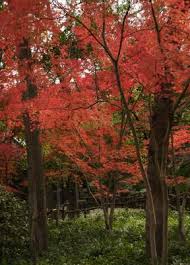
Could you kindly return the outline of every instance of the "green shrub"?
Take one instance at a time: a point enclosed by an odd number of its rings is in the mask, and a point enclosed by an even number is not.
[[[0,243],[0,254],[1,264],[13,264],[19,259],[27,256],[28,252],[29,239],[28,238],[28,216],[26,204],[25,202],[18,199],[12,194],[7,192],[0,186],[0,238],[1,236]]]

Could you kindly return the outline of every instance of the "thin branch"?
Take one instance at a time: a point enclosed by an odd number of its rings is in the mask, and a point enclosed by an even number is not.
[[[86,175],[84,174],[85,179],[87,187],[89,193],[92,197],[98,206],[101,207],[101,205],[96,198],[91,189],[88,183],[88,181]]]
[[[128,6],[122,22],[121,33],[120,37],[120,41],[119,48],[116,60],[117,61],[119,60],[122,48],[124,36],[125,26],[126,19],[127,17],[131,6],[130,5],[130,0],[128,3]]]
[[[149,0],[151,6],[151,10],[153,18],[153,19],[155,26],[157,38],[157,40],[161,50],[162,51],[161,43],[160,32],[159,26],[156,16],[152,1],[153,0]]]
[[[113,62],[114,61],[116,60],[113,56],[109,48],[106,40],[106,35],[105,37],[106,33],[106,28],[105,13],[105,5],[104,3],[103,15],[103,19],[102,17],[103,22],[102,23],[102,32],[101,36],[102,34],[103,46],[105,51]]]

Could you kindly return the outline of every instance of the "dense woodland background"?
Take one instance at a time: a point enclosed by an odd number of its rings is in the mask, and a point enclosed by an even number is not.
[[[186,265],[190,263],[188,252],[190,245],[189,225],[190,120],[190,0],[184,0],[68,0],[64,1],[56,0],[0,0],[0,143],[0,229],[2,236],[0,242],[0,252],[1,264],[71,264],[107,264]]]

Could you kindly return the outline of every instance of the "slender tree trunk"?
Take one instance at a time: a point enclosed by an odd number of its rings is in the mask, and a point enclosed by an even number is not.
[[[115,205],[116,193],[114,193],[113,196],[110,207],[109,208],[109,204],[104,201],[101,202],[104,216],[105,227],[107,229],[105,230],[112,231],[113,227],[113,220],[115,208]]]
[[[67,187],[68,195],[68,216],[71,220],[72,219],[78,216],[77,210],[76,206],[77,208],[76,202],[77,198],[76,197],[76,187],[75,183],[72,179],[68,179]],[[72,178],[72,176],[69,177]]]
[[[113,228],[113,221],[115,209],[116,196],[117,188],[117,183],[115,179],[113,179],[113,194],[111,203],[110,208],[109,218],[109,222],[110,230],[114,229]]]
[[[109,216],[108,205],[105,205],[104,201],[102,204],[102,207],[104,215],[104,221],[106,230],[110,231],[110,229]]]
[[[110,219],[108,219],[109,221],[109,230],[112,231],[113,229],[113,224],[114,216],[115,208],[115,204],[113,201],[110,206],[110,210],[108,218]]]
[[[79,201],[79,186],[76,179],[75,180],[75,202],[76,216],[79,217],[80,216]]]
[[[61,215],[60,217],[61,203],[61,195],[60,197],[61,193],[61,190],[59,181],[57,182],[56,193],[56,200],[57,202],[56,209],[57,207],[56,212],[56,223],[58,227],[60,219]]]
[[[149,147],[148,157],[148,161],[147,174],[151,188],[155,211],[156,219],[155,240],[156,238],[156,250],[159,261],[159,264],[163,265],[167,264],[167,256],[168,248],[167,244],[168,240],[168,195],[167,186],[165,181],[167,164],[168,151],[169,141],[169,137],[171,125],[172,115],[172,101],[169,95],[163,93],[162,95],[156,95],[154,105],[152,112],[150,132],[151,131]],[[150,230],[151,216],[149,211],[150,207],[150,203],[147,198],[146,215],[146,224],[147,238],[146,242],[147,254],[150,255],[150,244],[152,235]]]
[[[138,164],[139,164],[140,171],[144,180],[147,194],[147,207],[146,205],[147,212],[146,233],[147,236],[146,241],[147,254],[150,257],[151,265],[158,265],[158,259],[156,241],[156,215],[153,196],[149,179],[148,172],[145,171],[141,155],[140,148],[139,140],[137,135],[136,128],[135,128],[129,107],[125,97],[123,89],[121,84],[119,68],[118,67],[118,61],[113,61],[112,59],[113,62],[114,70],[118,87],[120,93],[121,99],[122,104],[127,116],[127,120],[132,133],[135,145],[136,152]]]
[[[181,195],[179,190],[177,180],[175,184],[176,199],[176,203],[178,214],[178,236],[180,241],[184,242],[185,240],[185,235],[184,218],[185,211],[186,199],[186,194],[183,194],[182,201],[182,203],[181,204],[180,195]],[[174,148],[174,144],[173,133],[171,133],[171,138],[172,156],[172,173],[174,180],[176,180],[175,176],[176,170],[175,151]]]
[[[185,234],[185,229],[184,222],[185,212],[186,198],[186,194],[184,194],[182,198],[182,203],[180,200],[180,193],[177,188],[176,186],[177,205],[178,217],[178,235],[179,239],[181,242],[185,242],[186,239]]]
[[[175,182],[176,201],[176,203],[178,214],[178,236],[180,241],[184,242],[185,240],[185,235],[184,218],[185,211],[186,199],[186,194],[183,194],[182,200],[182,204],[180,199],[181,195],[178,186],[178,182],[177,184],[175,173],[176,175],[176,169],[175,152],[174,145],[173,132],[171,132],[171,137],[172,159],[172,177],[174,178]]]

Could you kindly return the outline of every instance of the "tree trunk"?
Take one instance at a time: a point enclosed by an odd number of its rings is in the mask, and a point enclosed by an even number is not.
[[[182,202],[180,202],[180,191],[179,193],[177,186],[176,188],[177,202],[178,218],[178,235],[179,239],[181,242],[185,242],[186,239],[185,234],[184,218],[185,214],[186,197],[186,194],[184,194],[182,198]]]
[[[43,251],[47,250],[47,224],[46,201],[46,196],[44,174],[43,176],[42,154],[41,145],[39,139],[39,129],[31,129],[32,125],[29,115],[25,113],[23,118],[24,120],[25,132],[27,148],[28,171],[29,185],[29,199],[31,222],[31,243],[32,255],[34,262],[38,256],[42,254]]]
[[[101,200],[101,207],[103,211],[104,217],[104,221],[106,230],[110,231],[111,232],[113,228],[113,222],[115,207],[116,192],[113,193],[113,198],[112,198],[109,206],[108,200],[104,201],[104,199]]]
[[[151,189],[154,204],[156,220],[155,228],[156,250],[158,258],[160,264],[164,265],[167,264],[167,254],[168,248],[167,244],[168,240],[168,195],[167,186],[165,181],[166,173],[168,152],[169,140],[169,136],[171,127],[172,113],[172,101],[169,95],[165,94],[155,96],[155,99],[151,117],[151,122],[150,133],[151,131],[150,140],[148,154],[148,161],[147,174],[149,181]],[[146,226],[147,238],[146,242],[147,254],[150,255],[150,244],[152,235],[150,228],[151,219],[150,208],[150,202],[147,198],[146,213]]]
[[[109,231],[111,230],[109,219],[109,212],[108,205],[105,205],[104,201],[102,204],[102,208],[104,216],[105,229]]]
[[[75,181],[71,179],[72,177],[71,175],[69,179],[68,180],[67,185],[68,199],[67,197],[68,201],[68,217],[71,219],[78,217],[78,201],[77,197],[78,195],[77,191],[78,187],[76,185]]]
[[[115,179],[113,179],[113,191],[112,198],[110,206],[109,220],[110,230],[114,229],[113,228],[113,221],[115,208],[116,198],[117,187],[117,183]]]
[[[60,216],[61,218],[60,214],[61,208],[61,190],[59,181],[58,180],[56,187],[56,199],[57,203],[56,206],[56,224],[58,227],[60,220]]]
[[[79,201],[79,186],[76,179],[75,180],[75,202],[76,216],[79,217],[80,216]]]
[[[37,122],[32,121],[28,111],[24,111],[23,116],[23,120],[25,132],[25,136],[27,151],[28,170],[29,188],[29,202],[31,222],[31,249],[32,253],[33,263],[36,263],[37,257],[43,253],[47,248],[47,223],[46,200],[46,194],[45,181],[43,173],[42,150],[40,141],[39,136],[39,130]],[[32,78],[32,57],[30,47],[27,39],[23,38],[17,48],[19,63],[18,69],[20,76],[21,80],[23,79],[26,83],[26,89],[22,96],[23,101],[29,100],[37,96],[37,87],[34,82]]]

